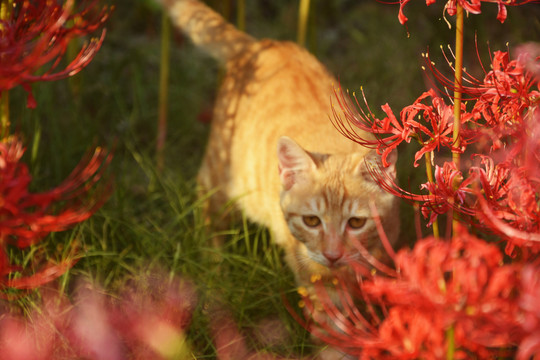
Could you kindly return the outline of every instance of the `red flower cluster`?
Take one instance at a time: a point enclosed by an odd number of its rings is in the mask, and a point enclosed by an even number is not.
[[[444,162],[442,166],[436,165],[434,179],[420,186],[426,193],[413,194],[403,189],[384,176],[384,171],[373,167],[369,169],[384,189],[405,199],[420,202],[423,215],[432,223],[439,215],[455,210],[467,216],[469,220],[502,236],[508,241],[508,254],[514,254],[515,246],[523,247],[526,253],[540,253],[540,208],[538,196],[540,192],[540,118],[538,82],[539,76],[527,69],[540,64],[539,58],[531,59],[531,55],[522,51],[518,60],[509,60],[508,52],[496,51],[492,59],[492,70],[486,72],[483,80],[479,81],[468,74],[467,82],[471,86],[465,86],[462,91],[469,96],[469,111],[463,103],[461,111],[461,127],[458,148],[453,139],[453,109],[432,89],[421,95],[412,105],[405,107],[397,118],[387,104],[381,107],[387,117],[377,118],[367,105],[362,107],[353,93],[356,108],[352,106],[353,101],[341,91],[336,91],[337,102],[342,110],[342,116],[334,109],[334,125],[346,136],[362,145],[376,148],[383,158],[383,166],[387,166],[386,157],[403,142],[409,143],[413,138],[421,147],[415,154],[414,167],[422,157],[431,156],[426,160],[432,163],[433,151],[448,150],[455,153],[468,153],[472,155],[468,173],[464,173],[452,162]],[[453,90],[453,82],[434,70],[435,75],[443,85]]]
[[[387,116],[381,119],[377,118],[369,108],[366,102],[367,111],[360,105],[355,94],[353,95],[357,108],[351,106],[351,99],[340,90],[334,92],[338,103],[344,117],[343,120],[334,108],[334,124],[341,133],[352,140],[367,147],[375,147],[378,153],[382,155],[383,166],[388,167],[387,156],[403,142],[409,143],[414,139],[421,145],[421,149],[415,153],[414,167],[418,167],[418,161],[429,152],[443,148],[460,153],[464,150],[463,146],[455,148],[452,136],[453,126],[453,107],[444,103],[444,99],[437,95],[435,91],[431,89],[421,95],[413,104],[406,107],[401,111],[398,120],[387,103],[381,107]],[[370,138],[368,134],[373,134],[375,139]],[[428,99],[432,99],[428,103],[424,103]],[[358,133],[357,129],[363,131]],[[466,121],[467,117],[461,120]]]
[[[534,0],[464,0],[448,0],[444,9],[448,15],[453,16],[456,14],[458,3],[466,11],[473,14],[481,14],[481,3],[484,2],[497,4],[498,8],[497,20],[498,20],[502,23],[506,20],[507,14],[506,6],[514,6],[536,1]],[[403,11],[404,7],[411,0],[400,0],[399,2],[400,6],[398,18],[401,24],[405,24],[408,20]],[[435,0],[426,0],[426,5],[431,5],[435,3]]]
[[[101,179],[106,168],[111,159],[111,155],[99,148],[77,166],[64,182],[55,188],[43,193],[30,193],[29,187],[32,180],[27,167],[21,160],[24,150],[23,146],[14,136],[0,143],[0,288],[7,287],[21,289],[34,288],[59,276],[75,263],[73,258],[65,259],[61,264],[50,264],[38,269],[22,269],[18,266],[11,265],[8,256],[8,246],[14,246],[19,249],[25,249],[37,243],[49,233],[64,230],[87,219],[103,204],[107,197],[108,187],[102,187],[101,191],[95,192],[94,185]]]
[[[30,84],[39,81],[49,81],[69,77],[79,72],[91,61],[103,42],[105,31],[104,29],[99,39],[93,39],[84,45],[76,57],[63,69],[58,69],[62,59],[71,40],[85,36],[97,30],[108,17],[109,9],[98,7],[98,0],[68,0],[62,4],[56,0],[50,1],[20,1],[2,0],[2,6],[5,10],[4,17],[0,18],[0,93],[21,84],[29,93],[28,107],[35,107],[35,101],[31,95]]]
[[[394,259],[398,275],[390,277],[376,275],[370,278],[359,280],[349,293],[358,292],[366,302],[365,308],[359,308],[342,294],[342,303],[335,306],[325,294],[324,284],[319,284],[318,291],[330,323],[315,323],[311,331],[329,344],[361,359],[446,359],[449,344],[448,331],[452,331],[456,358],[467,359],[473,354],[480,358],[490,358],[518,352],[518,359],[526,359],[535,354],[540,355],[539,325],[540,306],[535,297],[538,292],[538,280],[533,277],[540,275],[540,264],[503,264],[503,254],[494,246],[469,234],[463,229],[448,242],[431,237],[418,241],[413,250],[401,250]],[[310,310],[310,298],[304,298]]]

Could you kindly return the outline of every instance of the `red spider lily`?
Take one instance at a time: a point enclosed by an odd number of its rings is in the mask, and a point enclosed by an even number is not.
[[[99,148],[77,166],[64,182],[54,189],[41,193],[30,193],[28,189],[31,179],[27,166],[20,161],[25,149],[15,137],[0,142],[0,194],[2,201],[0,208],[0,275],[2,279],[0,283],[2,287],[25,289],[36,287],[57,277],[67,270],[74,263],[73,259],[64,261],[60,264],[53,264],[46,266],[32,275],[24,273],[20,276],[12,276],[22,271],[19,267],[10,264],[7,249],[10,245],[22,250],[37,243],[50,233],[64,230],[89,218],[107,199],[108,186],[95,193],[93,187],[101,179],[106,168],[111,159],[111,155]]]
[[[465,0],[448,0],[445,6],[445,11],[451,16],[456,15],[457,3],[466,11],[473,14],[481,14],[481,2],[496,3],[498,7],[498,12],[497,19],[502,23],[506,20],[507,14],[506,6],[513,6],[520,5],[531,2],[534,2],[535,0]],[[403,11],[404,7],[411,0],[399,0],[400,6],[398,17],[401,24],[404,25],[408,20]],[[426,0],[426,5],[431,5],[435,3],[435,0]]]
[[[470,205],[464,206],[466,201],[467,194],[473,193],[469,186],[476,178],[470,177],[464,180],[461,171],[457,170],[455,163],[451,162],[445,162],[442,168],[436,165],[435,170],[435,182],[428,182],[421,185],[421,188],[428,190],[431,195],[424,202],[421,207],[421,211],[425,218],[429,218],[428,226],[430,226],[440,214],[445,214],[451,210],[456,210],[469,215],[475,214],[470,209]]]
[[[475,173],[476,167],[471,168],[469,177],[464,178],[461,171],[457,170],[456,165],[452,162],[445,162],[443,166],[435,165],[435,174],[433,182],[429,181],[420,185],[420,190],[424,190],[428,193],[423,194],[410,192],[401,187],[390,177],[385,172],[381,165],[368,163],[367,170],[381,188],[393,195],[412,202],[419,202],[422,215],[428,220],[428,226],[432,225],[439,215],[445,214],[452,210],[454,210],[468,216],[472,216],[476,214],[476,199],[477,193],[473,190],[479,176]]]
[[[13,7],[7,10],[8,17],[0,20],[0,92],[21,85],[29,92],[28,107],[34,107],[35,103],[30,92],[30,84],[37,81],[48,81],[60,79],[74,75],[88,65],[102,44],[105,34],[104,29],[99,39],[93,39],[88,43],[84,45],[76,57],[63,69],[58,68],[71,40],[85,36],[100,28],[109,15],[109,8],[99,8],[97,0],[83,0],[79,1],[67,0],[63,5],[58,1],[8,1],[2,0],[3,5]]]
[[[462,136],[468,139],[468,142],[478,142],[484,139],[489,139],[491,150],[497,150],[505,147],[512,138],[523,131],[524,120],[531,109],[536,107],[540,97],[540,91],[533,89],[538,87],[538,77],[533,73],[527,70],[525,63],[529,59],[526,54],[522,55],[516,60],[509,60],[509,52],[495,51],[491,59],[491,69],[488,73],[484,70],[484,80],[479,80],[463,69],[464,74],[462,94],[470,96],[467,100],[474,101],[472,108],[462,124],[469,125],[469,129],[463,128],[464,133]],[[446,77],[434,66],[428,54],[425,55],[427,68],[433,73],[438,82],[451,91],[455,91],[454,79]],[[447,62],[453,71],[452,60],[443,52]],[[485,69],[480,59],[478,54],[479,64]]]
[[[414,167],[418,167],[418,160],[427,153],[442,147],[447,148],[454,152],[462,152],[467,142],[462,140],[463,146],[456,148],[452,137],[453,123],[453,106],[446,105],[443,100],[432,90],[423,93],[413,104],[406,107],[401,111],[399,119],[394,115],[388,104],[383,105],[382,110],[388,115],[382,119],[377,118],[369,108],[365,99],[366,110],[360,105],[355,94],[353,96],[357,107],[353,108],[350,97],[346,96],[340,88],[339,94],[335,89],[335,96],[342,111],[343,119],[334,108],[333,124],[346,137],[364,146],[376,147],[378,153],[382,154],[383,166],[388,167],[387,156],[403,142],[409,143],[414,138],[422,147],[415,155]],[[464,115],[462,121],[467,121],[468,117]],[[423,103],[428,99],[432,100],[427,103]],[[362,132],[355,130],[359,128]]]
[[[524,277],[531,278],[538,273],[538,263],[525,271],[522,264],[503,264],[503,256],[498,248],[467,233],[463,227],[449,242],[429,237],[419,241],[412,250],[401,250],[394,259],[398,275],[390,277],[376,275],[358,281],[353,289],[338,287],[341,303],[335,305],[329,298],[323,285],[318,283],[318,298],[330,322],[315,322],[309,330],[329,344],[361,359],[413,359],[417,358],[436,359],[446,359],[447,331],[453,330],[457,358],[466,358],[473,354],[480,358],[488,358],[510,352],[514,345],[521,344],[528,355],[539,343],[534,337],[538,330],[537,319],[540,309],[539,304],[533,297],[537,289],[532,285],[519,282]],[[365,311],[349,299],[348,293],[359,293],[367,302]],[[311,300],[307,297],[303,299],[309,312],[314,312]],[[525,322],[523,314],[525,310],[528,314]],[[368,310],[378,306],[378,311]]]
[[[476,196],[478,200],[476,207],[476,216],[483,225],[507,241],[507,254],[514,256],[516,246],[522,249],[522,256],[528,257],[540,253],[540,207],[538,203],[540,190],[540,170],[538,166],[540,158],[540,136],[539,109],[535,108],[534,113],[524,117],[523,132],[514,136],[513,144],[499,154],[502,158],[501,163],[495,164],[493,159],[486,156],[482,156],[482,161],[485,165],[485,169],[474,168],[482,188],[476,190]]]

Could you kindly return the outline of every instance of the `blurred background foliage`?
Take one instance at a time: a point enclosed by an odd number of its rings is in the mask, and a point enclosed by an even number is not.
[[[224,260],[219,268],[214,263],[216,249],[211,247],[195,194],[195,175],[203,154],[209,128],[208,122],[221,71],[216,63],[196,49],[177,31],[172,38],[167,140],[165,150],[165,166],[162,172],[156,171],[154,159],[158,106],[161,12],[150,0],[118,0],[113,2],[115,9],[108,22],[105,42],[92,63],[78,75],[66,81],[34,84],[33,89],[38,105],[33,111],[26,108],[26,93],[21,89],[12,90],[12,127],[21,134],[28,148],[25,159],[31,166],[36,191],[52,187],[65,178],[87,150],[94,145],[111,147],[115,155],[110,173],[115,183],[115,191],[102,209],[87,222],[70,231],[52,235],[46,245],[52,253],[73,240],[83,245],[84,256],[70,272],[61,278],[61,283],[68,288],[81,276],[93,278],[112,292],[125,281],[157,267],[191,279],[199,286],[202,300],[191,327],[189,339],[199,358],[214,356],[205,314],[207,304],[218,299],[232,309],[235,319],[248,334],[253,334],[259,322],[269,318],[280,318],[291,337],[280,344],[281,352],[305,353],[307,335],[289,316],[283,305],[282,295],[287,295],[292,304],[297,301],[292,276],[282,263],[279,250],[271,245],[267,233],[241,220],[228,234],[230,241],[220,254]],[[413,102],[430,84],[422,70],[422,54],[429,48],[433,59],[441,70],[448,68],[438,48],[453,44],[452,18],[443,19],[442,2],[428,7],[421,1],[412,2],[404,9],[409,19],[406,28],[397,22],[398,6],[367,0],[311,1],[307,46],[339,79],[343,87],[357,92],[362,85],[372,110],[377,111],[387,101],[395,112]],[[478,63],[475,38],[484,64],[489,64],[489,52],[540,39],[540,5],[532,4],[508,9],[508,17],[503,25],[496,21],[496,5],[482,4],[482,15],[466,18],[465,63],[470,72],[482,76],[482,70]],[[255,36],[294,41],[296,37],[298,2],[289,0],[246,0],[246,31]],[[416,239],[412,212],[404,211],[403,243],[410,243]],[[210,4],[236,23],[234,1],[212,0]],[[414,169],[400,167],[400,182],[414,186]],[[411,154],[404,150],[400,155],[404,159]]]

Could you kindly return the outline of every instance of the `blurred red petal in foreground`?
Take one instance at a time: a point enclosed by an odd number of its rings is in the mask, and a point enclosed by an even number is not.
[[[420,240],[412,250],[401,250],[394,259],[397,271],[395,276],[358,277],[358,281],[349,288],[336,287],[336,291],[360,294],[358,299],[364,299],[366,303],[354,305],[349,301],[338,304],[331,303],[323,284],[317,283],[319,298],[330,321],[319,321],[311,317],[315,310],[309,297],[303,297],[309,321],[301,321],[313,334],[332,346],[363,359],[446,359],[448,343],[447,333],[452,330],[456,358],[466,358],[472,354],[482,358],[520,354],[521,360],[540,353],[540,343],[538,335],[540,330],[540,304],[537,300],[540,266],[538,262],[526,264],[521,263],[505,264],[500,250],[495,246],[477,238],[462,228],[451,240],[445,241],[431,237]],[[339,297],[346,300],[346,293]]]
[[[189,348],[184,336],[196,303],[197,296],[191,283],[178,278],[169,279],[168,274],[140,280],[134,287],[126,287],[115,296],[106,294],[96,286],[86,283],[81,284],[75,294],[75,301],[71,302],[67,295],[48,289],[41,289],[42,301],[26,318],[16,315],[0,314],[0,346],[3,360],[46,360],[83,358],[87,359],[116,360],[131,358],[142,359],[154,359],[191,358]]]

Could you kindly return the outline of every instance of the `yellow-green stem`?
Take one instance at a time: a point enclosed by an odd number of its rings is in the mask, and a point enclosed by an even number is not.
[[[245,31],[245,0],[238,0],[237,7],[237,28],[243,31]]]
[[[168,92],[168,83],[170,67],[170,35],[170,22],[168,17],[166,11],[162,11],[162,18],[161,39],[160,70],[159,97],[159,107],[158,124],[156,146],[156,155],[157,169],[160,170],[164,167],[164,156],[163,154],[165,146],[167,127]]]
[[[0,134],[0,140],[5,139],[9,135],[10,131],[10,126],[9,95],[9,91],[0,91],[0,127],[1,125]]]
[[[454,104],[453,145],[457,148],[461,147],[460,146],[461,107],[462,99],[462,81],[463,59],[463,41],[464,19],[463,7],[458,2],[457,6],[456,21],[455,59]],[[453,213],[453,220],[452,224],[453,232],[455,235],[459,223],[458,218],[458,214],[455,210]],[[453,152],[453,161],[457,170],[460,166],[460,154],[457,152]],[[455,190],[459,184],[454,183],[453,186]]]
[[[455,50],[455,56],[454,105],[453,142],[454,147],[460,149],[460,143],[461,114],[462,92],[463,52],[464,17],[463,8],[458,2],[456,12],[456,27]],[[453,360],[455,352],[455,343],[454,328],[452,325],[446,332],[447,346],[448,344],[446,360]],[[458,214],[454,209],[453,213],[452,226],[453,235],[457,234],[457,229],[459,222]],[[453,152],[452,158],[457,170],[460,168],[460,154],[457,152]],[[457,182],[452,185],[455,191],[459,185]]]
[[[9,135],[10,131],[10,122],[9,99],[9,93],[7,90],[1,91],[0,89],[0,139],[4,139]],[[13,0],[0,0],[0,20],[8,20],[11,15],[11,10],[13,6]],[[4,26],[0,22],[0,31],[2,31]]]
[[[448,360],[452,360],[454,359],[455,349],[455,341],[454,330],[454,326],[452,325],[451,327],[447,329],[446,334],[447,344],[448,346],[446,359]]]
[[[431,160],[432,154],[432,152],[428,152],[430,153],[425,154],[426,170],[427,178],[430,183],[434,183],[433,173],[432,168]],[[432,225],[433,234],[435,238],[439,238],[439,230],[438,223],[437,219],[435,219]]]
[[[13,7],[13,0],[0,0],[0,20],[7,20],[11,15],[11,11]],[[0,22],[0,30],[2,30],[3,26]]]
[[[300,46],[305,46],[306,41],[307,25],[308,21],[310,4],[310,0],[300,0],[299,10],[298,27],[298,36],[297,41]]]

